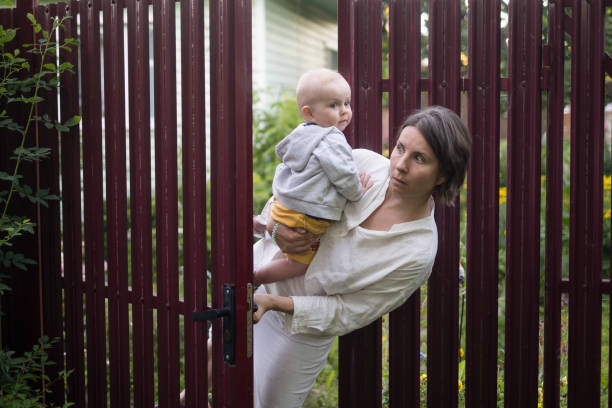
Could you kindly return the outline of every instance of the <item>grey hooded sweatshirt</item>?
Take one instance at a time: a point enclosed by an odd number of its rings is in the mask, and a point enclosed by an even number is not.
[[[343,133],[335,127],[323,127],[310,123],[303,123],[276,145],[276,153],[282,162],[276,169],[273,184],[273,192],[276,199],[287,208],[310,216],[332,220],[339,220],[347,200],[356,201],[360,199],[363,193],[357,170],[352,157],[352,150]]]

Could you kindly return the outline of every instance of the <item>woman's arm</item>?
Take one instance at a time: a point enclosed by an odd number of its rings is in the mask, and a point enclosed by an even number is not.
[[[293,314],[294,306],[292,297],[281,296],[268,294],[256,293],[254,296],[254,302],[258,307],[257,311],[253,315],[253,320],[256,324],[267,311],[272,310],[283,312],[289,314]]]
[[[402,305],[414,291],[424,283],[429,275],[431,268],[420,268],[412,270],[397,270],[391,273],[384,279],[356,292],[345,294],[322,296],[294,296],[290,297],[261,294],[256,294],[254,301],[260,308],[254,316],[254,320],[258,321],[267,310],[274,310],[286,313],[285,330],[290,334],[301,333],[320,335],[343,335],[369,324],[384,314],[389,312]]]

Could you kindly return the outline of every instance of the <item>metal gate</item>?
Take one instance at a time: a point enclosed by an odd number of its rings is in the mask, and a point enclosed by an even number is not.
[[[346,134],[353,146],[381,151],[382,95],[388,93],[391,136],[409,112],[421,106],[421,92],[427,92],[428,102],[464,112],[474,140],[466,199],[467,214],[466,407],[497,406],[500,125],[500,94],[507,94],[507,142],[506,265],[504,407],[536,407],[538,403],[539,292],[542,274],[544,287],[543,407],[560,406],[561,295],[569,294],[568,406],[595,407],[600,405],[602,294],[611,295],[612,287],[602,274],[604,74],[612,75],[612,60],[604,51],[604,17],[611,0],[511,0],[505,3],[509,14],[507,76],[500,72],[500,0],[389,0],[389,76],[382,77],[382,0],[338,0],[339,68],[353,88],[353,122]],[[25,12],[32,10],[45,25],[53,15],[79,15],[80,32],[73,18],[66,34],[81,39],[80,54],[60,54],[80,68],[77,75],[64,75],[59,107],[53,97],[43,108],[63,119],[82,111],[82,128],[60,136],[40,129],[37,143],[52,147],[55,153],[48,168],[30,170],[27,176],[62,196],[61,206],[53,205],[33,215],[41,227],[35,240],[21,244],[38,260],[39,268],[16,276],[12,284],[19,296],[3,300],[5,345],[19,350],[43,333],[62,336],[62,346],[51,358],[75,370],[68,383],[67,398],[78,406],[178,407],[182,346],[188,407],[206,407],[206,326],[191,321],[190,314],[206,308],[206,199],[203,0],[180,0],[181,72],[176,72],[175,0],[90,0],[34,7],[30,1],[20,0],[16,9],[0,10],[0,24],[21,26],[26,36]],[[211,66],[211,179],[213,307],[223,307],[223,284],[235,287],[236,308],[235,363],[223,363],[220,322],[213,328],[213,406],[252,406],[252,376],[248,298],[251,279],[251,141],[252,129],[250,0],[210,0]],[[439,231],[438,257],[427,291],[427,406],[432,407],[458,406],[460,208],[436,208]],[[343,407],[382,406],[382,331],[380,321],[340,339],[339,405]],[[389,407],[417,407],[420,389],[420,298],[418,293],[389,317]],[[564,105],[571,104],[571,133],[569,278],[562,277],[563,151]],[[182,90],[182,162],[177,161],[176,75],[180,75]],[[149,6],[153,4],[154,74],[149,74]],[[467,19],[467,72],[461,72],[461,23]],[[428,55],[421,53],[421,14],[428,13]],[[546,163],[541,165],[543,96],[546,100]],[[569,56],[571,77],[570,101],[564,101],[565,54]],[[540,231],[541,175],[546,174],[544,231]],[[155,162],[151,157],[150,99],[154,107]],[[127,59],[129,132],[126,127],[124,54]],[[182,247],[178,237],[178,199],[182,198]],[[154,195],[151,191],[151,164],[155,165]],[[184,281],[183,298],[179,298],[179,274]],[[428,59],[427,75],[422,74],[421,60]],[[545,270],[540,269],[541,252],[545,254]],[[40,322],[40,330],[29,325],[32,320]],[[179,325],[184,327],[184,339],[179,338]],[[183,193],[179,198],[179,168]],[[179,249],[186,262],[179,266]],[[2,161],[9,150],[3,143]]]

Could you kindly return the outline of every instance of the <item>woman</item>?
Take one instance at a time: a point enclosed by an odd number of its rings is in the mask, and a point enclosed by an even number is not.
[[[253,318],[260,323],[254,326],[254,407],[300,407],[325,362],[334,338],[365,326],[404,303],[409,296],[426,281],[431,272],[437,249],[437,230],[434,218],[434,196],[442,203],[452,205],[464,179],[470,151],[468,131],[454,112],[442,107],[430,107],[411,115],[400,128],[398,139],[389,159],[367,150],[355,150],[353,154],[358,170],[370,176],[370,187],[359,202],[348,204],[341,221],[332,226],[321,239],[319,250],[305,275],[260,287],[254,299],[259,308]],[[314,237],[271,222],[267,229],[274,232],[274,239],[263,239],[254,246],[255,267],[268,261],[277,254],[279,246],[284,252],[293,253],[307,252]]]

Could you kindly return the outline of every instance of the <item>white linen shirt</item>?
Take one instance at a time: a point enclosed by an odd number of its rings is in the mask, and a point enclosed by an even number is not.
[[[359,226],[383,202],[389,183],[389,160],[369,150],[357,149],[352,152],[358,171],[370,174],[373,185],[358,202],[348,202],[340,221],[330,226],[322,238],[319,249],[305,275],[274,283],[265,285],[267,293],[293,297],[294,315],[278,313],[284,321],[284,328],[290,335],[299,333],[323,336],[343,335],[366,325],[403,304],[413,292],[425,282],[431,273],[437,250],[437,230],[433,213],[422,219],[393,225],[389,231],[368,230]],[[270,238],[258,242],[254,247],[255,268],[270,261],[279,250]]]

